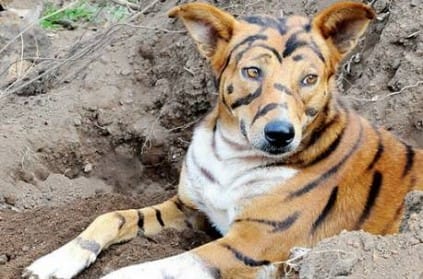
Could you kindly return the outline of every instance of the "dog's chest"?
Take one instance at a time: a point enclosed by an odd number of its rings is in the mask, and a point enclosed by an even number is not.
[[[193,202],[197,204],[198,208],[206,214],[210,220],[221,233],[225,234],[233,221],[241,211],[244,206],[248,206],[248,202],[251,198],[256,197],[271,191],[274,187],[282,185],[285,181],[295,175],[297,171],[293,169],[284,167],[277,167],[267,168],[263,167],[263,161],[251,159],[251,156],[241,157],[237,157],[237,152],[224,144],[218,137],[214,139],[214,144],[212,144],[213,138],[213,134],[205,131],[201,133],[196,133],[188,151],[186,161],[186,170],[187,172],[185,184],[188,193]]]

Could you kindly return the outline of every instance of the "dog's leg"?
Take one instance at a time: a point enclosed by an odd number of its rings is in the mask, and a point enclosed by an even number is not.
[[[277,269],[271,264],[287,258],[291,246],[295,243],[307,244],[308,240],[307,230],[302,230],[302,224],[294,224],[298,216],[293,214],[280,221],[268,222],[263,219],[248,219],[234,223],[231,229],[224,237],[179,255],[159,260],[126,267],[115,271],[101,279],[136,279],[140,278],[159,279],[172,278],[176,279],[249,278],[277,278]]]
[[[24,278],[44,279],[51,278],[71,278],[95,261],[98,254],[104,249],[113,244],[118,243],[132,239],[140,232],[146,236],[154,235],[165,228],[174,228],[180,230],[189,227],[200,227],[204,218],[199,212],[183,203],[177,196],[176,196],[160,204],[142,209],[134,209],[111,212],[100,216],[92,223],[77,237],[55,251],[40,258],[26,268],[23,274]]]

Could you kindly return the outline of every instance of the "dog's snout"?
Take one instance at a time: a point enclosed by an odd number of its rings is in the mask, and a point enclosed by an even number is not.
[[[276,147],[284,147],[290,144],[293,140],[295,136],[295,133],[294,128],[292,124],[286,121],[282,121],[278,120],[276,121],[272,121],[267,124],[264,129],[264,132],[266,140],[272,145]]]

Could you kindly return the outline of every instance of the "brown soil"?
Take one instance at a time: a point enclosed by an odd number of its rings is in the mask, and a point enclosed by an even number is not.
[[[131,24],[139,26],[114,26],[106,22],[82,24],[75,30],[45,31],[35,27],[1,53],[0,72],[0,209],[0,278],[17,278],[22,268],[38,257],[58,247],[75,236],[99,214],[110,210],[144,206],[161,201],[175,192],[180,164],[188,145],[193,125],[209,109],[215,98],[215,90],[208,66],[198,54],[179,23],[166,18],[166,12],[174,5],[188,1],[160,1]],[[352,57],[346,63],[339,83],[358,110],[377,125],[382,125],[416,146],[423,147],[423,34],[423,6],[416,0],[393,1],[377,0],[375,6],[381,20],[375,23]],[[392,237],[371,236],[361,232],[344,233],[323,242],[304,258],[299,275],[305,278],[351,276],[357,278],[420,278],[423,264],[421,232],[423,228],[421,221],[419,229]],[[126,244],[114,246],[102,254],[96,263],[78,278],[94,278],[118,267],[171,255],[198,245],[211,239],[203,233],[167,231],[151,239],[138,238]],[[337,1],[259,1],[212,1],[237,15],[256,13],[285,14],[297,13],[311,15],[320,8]],[[26,1],[31,12],[23,19],[7,11],[0,11],[0,49],[18,33],[37,13],[38,1]],[[26,60],[22,67],[13,62],[20,59],[23,41],[25,57],[40,56],[51,60]],[[421,214],[415,213],[408,220],[422,220]],[[16,0],[6,6],[11,7],[15,1],[21,9],[24,1]],[[43,73],[48,73],[26,85],[28,81]],[[20,66],[27,76],[17,75]],[[345,257],[341,249],[348,251]]]

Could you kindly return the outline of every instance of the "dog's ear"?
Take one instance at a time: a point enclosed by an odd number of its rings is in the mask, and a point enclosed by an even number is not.
[[[330,6],[317,14],[313,21],[313,27],[321,34],[328,44],[331,50],[331,52],[336,51],[338,58],[341,59],[353,49],[361,35],[365,32],[369,23],[375,16],[375,12],[368,6],[362,3],[350,2],[341,2]]]
[[[169,11],[168,15],[171,17],[177,17],[181,19],[188,30],[190,35],[194,39],[201,54],[210,60],[215,70],[219,69],[219,56],[221,56],[225,47],[232,37],[233,31],[237,20],[231,15],[215,7],[205,3],[190,3],[175,7]]]

